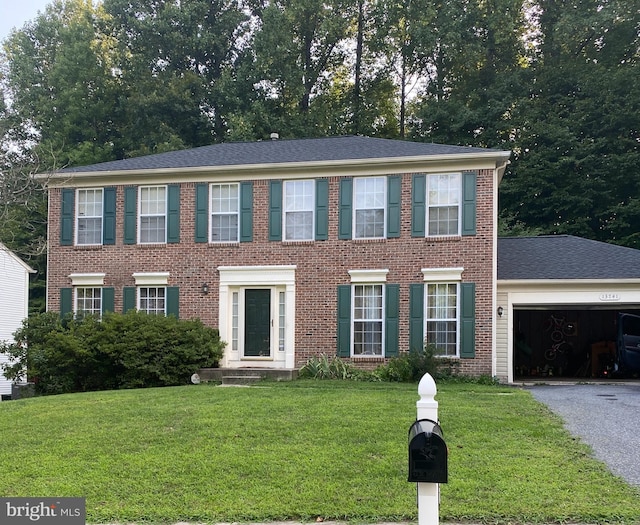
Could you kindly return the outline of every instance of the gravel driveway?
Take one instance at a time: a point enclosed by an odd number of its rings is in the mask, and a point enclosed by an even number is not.
[[[627,383],[621,384],[540,385],[528,388],[536,399],[545,404],[554,412],[564,419],[566,428],[573,434],[592,447],[595,457],[607,464],[611,471],[633,485],[640,486],[640,384]]]

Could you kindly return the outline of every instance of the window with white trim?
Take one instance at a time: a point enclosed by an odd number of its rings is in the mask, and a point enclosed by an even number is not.
[[[355,284],[353,288],[353,326],[352,330],[353,336],[353,356],[383,356],[384,302],[383,298],[384,288],[383,284]]]
[[[284,210],[284,240],[313,240],[315,228],[314,226],[315,204],[315,181],[311,180],[303,180],[301,181],[285,181],[284,186],[283,206]]]
[[[102,287],[75,287],[75,307],[74,312],[77,314],[102,316]]]
[[[210,242],[237,242],[239,238],[239,184],[235,183],[228,184],[212,184],[210,188],[210,208],[211,220],[210,227],[211,235]]]
[[[166,315],[166,287],[154,286],[142,286],[138,288],[138,310],[151,314]]]
[[[150,186],[140,188],[139,207],[140,212],[139,221],[139,243],[166,243],[167,205],[167,190],[166,186]]]
[[[353,212],[354,238],[385,238],[386,183],[388,179],[385,177],[354,178]]]
[[[436,355],[450,357],[456,357],[458,353],[458,341],[459,287],[458,283],[446,282],[436,282],[426,284],[425,332],[425,341],[429,344],[434,345],[436,349]]]
[[[97,245],[102,244],[103,232],[103,191],[100,187],[99,189],[81,189],[77,190],[76,222],[76,245]]]
[[[444,173],[442,174],[431,174],[427,176],[427,236],[448,236],[460,234],[461,194],[462,189],[461,173]]]

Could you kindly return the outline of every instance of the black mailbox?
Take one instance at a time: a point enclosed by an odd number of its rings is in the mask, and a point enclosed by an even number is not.
[[[448,453],[441,429],[438,423],[428,419],[422,419],[413,423],[409,430],[409,449],[408,453],[409,465],[408,482],[448,483]]]

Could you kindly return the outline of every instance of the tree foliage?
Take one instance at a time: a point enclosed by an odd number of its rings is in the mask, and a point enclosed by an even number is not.
[[[4,140],[38,161],[39,171],[232,140],[262,140],[277,131],[284,138],[360,134],[513,150],[513,159],[500,188],[500,228],[502,234],[567,233],[634,246],[639,243],[640,129],[640,88],[637,81],[640,43],[640,0],[378,0],[103,0],[55,0],[42,14],[6,39],[1,59],[0,127]]]

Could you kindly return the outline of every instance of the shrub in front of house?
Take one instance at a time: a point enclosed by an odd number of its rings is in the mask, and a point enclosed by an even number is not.
[[[61,318],[55,313],[37,314],[24,321],[22,327],[14,334],[15,342],[0,344],[0,351],[9,356],[9,364],[4,366],[6,376],[14,381],[26,378],[36,383],[36,392],[46,394],[112,389],[179,385],[188,383],[192,374],[200,368],[216,366],[221,358],[225,344],[220,338],[218,330],[206,326],[198,319],[186,320],[131,311],[125,314],[105,313],[100,320],[94,316]]]

